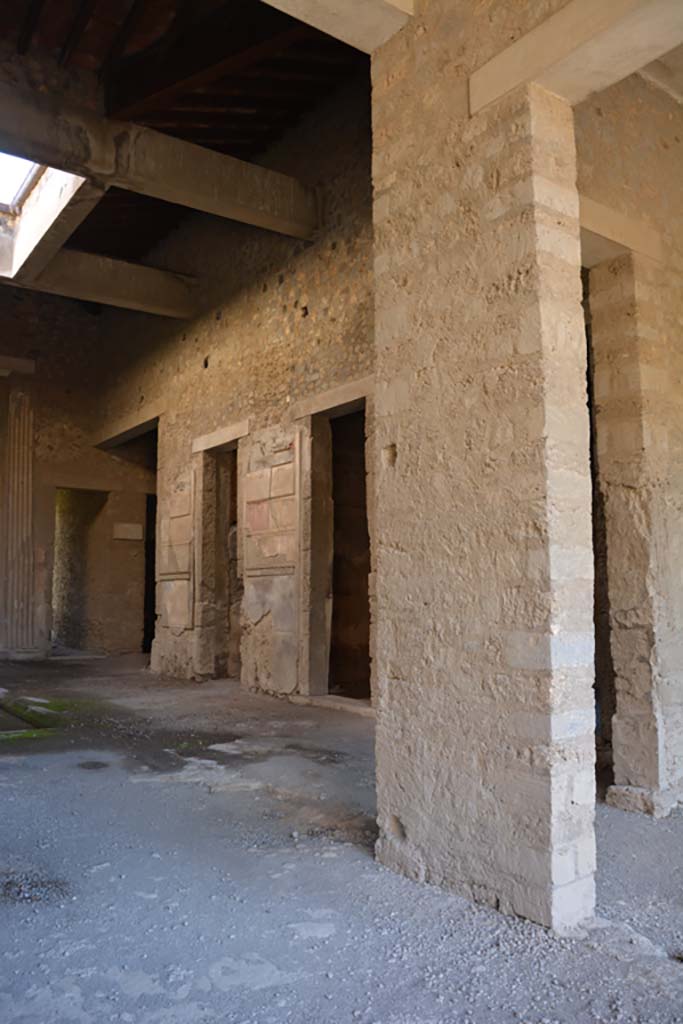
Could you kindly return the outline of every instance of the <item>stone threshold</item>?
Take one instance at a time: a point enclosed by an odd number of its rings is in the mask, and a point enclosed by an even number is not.
[[[364,717],[375,718],[375,711],[369,700],[356,699],[333,695],[305,695],[295,694],[288,696],[289,702],[300,705],[320,707],[329,709],[350,712]]]

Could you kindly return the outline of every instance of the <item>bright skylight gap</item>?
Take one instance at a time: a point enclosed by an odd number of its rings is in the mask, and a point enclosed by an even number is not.
[[[19,205],[26,187],[40,166],[29,160],[0,152],[0,206],[10,210]]]

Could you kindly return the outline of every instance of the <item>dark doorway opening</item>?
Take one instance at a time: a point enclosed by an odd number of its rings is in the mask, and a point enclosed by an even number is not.
[[[365,411],[361,410],[331,420],[332,488],[333,516],[332,603],[328,687],[329,693],[357,699],[370,699],[370,669],[369,636],[370,632],[369,591],[370,552],[367,510],[365,443]]]
[[[142,613],[142,640],[138,649],[147,654],[151,652],[156,626],[156,543],[157,497],[156,493],[147,493],[144,497],[144,545],[143,590],[141,595]],[[112,455],[150,471],[156,476],[158,465],[158,431],[157,420],[146,423],[128,433],[124,439],[108,444],[107,449]]]
[[[239,678],[241,670],[240,648],[241,638],[241,609],[244,587],[239,573],[238,556],[237,448],[215,452],[216,477],[215,554],[216,589],[215,593],[216,619],[215,673],[219,677]]]
[[[156,617],[156,527],[157,497],[155,493],[146,494],[144,534],[144,583],[142,653],[150,653],[155,633]],[[117,456],[143,467],[156,473],[158,462],[158,427],[154,426],[117,445],[111,449]]]
[[[146,653],[150,653],[155,633],[156,613],[156,532],[157,498],[156,494],[147,494],[146,499],[145,530],[144,541],[144,557],[145,561],[144,574],[144,617],[142,651]]]

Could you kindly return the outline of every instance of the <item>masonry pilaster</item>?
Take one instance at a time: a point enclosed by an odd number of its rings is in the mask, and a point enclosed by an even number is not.
[[[439,66],[438,2],[433,25],[428,14],[411,40],[404,35],[373,57],[376,333],[374,682],[377,709],[378,857],[389,867],[560,929],[591,915],[594,902],[594,745],[591,521],[585,340],[581,307],[578,209],[572,109],[535,86],[522,88],[473,118],[468,117],[458,62]]]

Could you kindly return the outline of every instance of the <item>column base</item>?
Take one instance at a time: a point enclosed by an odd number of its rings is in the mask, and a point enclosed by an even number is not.
[[[668,816],[675,807],[683,801],[683,783],[665,790],[660,790],[624,785],[613,785],[608,788],[606,796],[606,804],[631,812],[638,812],[648,814],[656,818],[662,818]]]
[[[28,661],[33,662],[46,660],[48,656],[48,652],[44,649],[36,648],[34,649],[13,649],[0,652],[0,658],[12,661]]]

